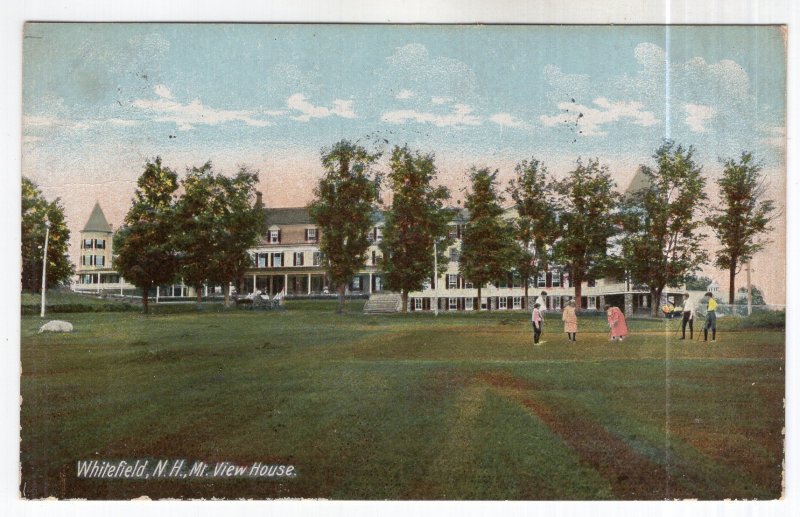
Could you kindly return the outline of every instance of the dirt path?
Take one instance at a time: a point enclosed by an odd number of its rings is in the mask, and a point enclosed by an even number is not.
[[[489,385],[498,393],[519,403],[539,418],[572,449],[577,453],[583,463],[599,472],[610,483],[613,493],[620,499],[630,500],[679,499],[691,497],[683,488],[672,480],[667,468],[640,455],[621,439],[597,423],[568,408],[551,406],[536,394],[540,391],[534,384],[514,377],[509,374],[494,372],[486,372],[478,375],[478,380]]]

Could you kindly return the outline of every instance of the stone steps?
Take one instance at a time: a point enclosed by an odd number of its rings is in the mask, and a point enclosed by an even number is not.
[[[379,294],[372,294],[365,304],[364,309],[364,313],[393,313],[400,312],[401,309],[402,299],[401,295],[396,293],[381,293]]]

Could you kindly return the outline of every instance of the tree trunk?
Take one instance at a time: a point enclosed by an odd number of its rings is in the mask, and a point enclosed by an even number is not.
[[[582,309],[582,278],[576,275],[573,280],[574,284],[574,294],[576,306],[576,312],[580,312]]]
[[[337,309],[336,314],[344,314],[345,296],[345,284],[340,284],[337,288],[338,298]]]
[[[525,309],[528,309],[530,304],[529,303],[529,298],[528,300],[529,292],[529,281],[528,283],[529,278],[523,279],[524,283],[524,299]]]
[[[143,310],[144,314],[149,314],[148,300],[149,294],[149,288],[143,288],[142,292],[142,296]]]
[[[658,318],[658,313],[660,309],[660,305],[661,293],[663,289],[657,289],[650,287],[651,305],[651,316],[657,318]]]
[[[224,282],[223,285],[223,306],[226,308],[230,307],[230,286],[229,282]]]
[[[408,311],[408,291],[407,289],[403,289],[402,291],[401,289],[402,307],[402,313],[407,313]]]
[[[475,307],[476,312],[481,310],[481,296],[482,286],[479,285],[477,289],[477,299],[478,297],[477,303],[477,307]],[[488,308],[488,303],[487,306]]]
[[[729,304],[733,305],[735,301],[735,281],[737,261],[734,259],[731,264],[729,272]]]
[[[195,286],[196,291],[197,309],[201,309],[202,305],[201,306],[202,300],[202,286],[198,287],[199,286]]]

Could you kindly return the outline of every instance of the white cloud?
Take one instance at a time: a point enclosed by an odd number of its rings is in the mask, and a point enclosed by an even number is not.
[[[501,113],[496,113],[490,116],[489,120],[501,126],[515,128],[521,128],[526,127],[526,123],[521,120],[508,113],[500,112]]]
[[[295,120],[306,122],[313,118],[323,118],[335,115],[345,118],[357,118],[352,107],[353,101],[337,99],[333,101],[333,107],[329,108],[320,106],[315,106],[306,100],[302,93],[295,93],[286,100],[287,107],[293,110],[303,113],[297,116],[291,117]]]
[[[686,118],[685,121],[693,132],[707,132],[709,128],[705,127],[705,123],[716,115],[716,109],[710,106],[685,103]]]
[[[652,126],[659,122],[652,112],[643,110],[643,104],[635,101],[625,102],[612,102],[604,97],[595,98],[593,103],[597,108],[570,102],[564,102],[558,103],[558,107],[563,113],[555,115],[543,115],[539,118],[545,126],[551,127],[564,124],[573,124],[579,129],[579,133],[585,136],[606,136],[606,132],[601,130],[601,126],[610,123],[626,120],[636,125],[643,126]]]
[[[419,95],[423,92],[435,92],[443,98],[455,99],[459,102],[473,105],[480,100],[480,87],[475,73],[465,62],[432,52],[422,43],[412,43],[395,48],[391,55],[386,58],[386,68],[380,71],[377,87],[380,91],[395,92],[400,80],[403,87]]]
[[[155,86],[154,90],[155,92],[159,97],[171,99],[172,98],[172,94],[169,88],[162,84],[160,84]]]
[[[480,118],[472,114],[473,109],[469,106],[462,104],[456,104],[452,113],[448,114],[438,114],[427,112],[421,112],[414,110],[402,110],[387,112],[382,115],[381,120],[385,122],[397,124],[402,124],[410,120],[420,123],[429,123],[441,127],[477,126],[481,124]]]
[[[177,124],[179,130],[186,131],[190,130],[197,125],[216,125],[229,122],[242,122],[250,126],[261,127],[271,125],[270,121],[254,118],[252,111],[240,110],[220,110],[205,106],[198,100],[184,104],[172,99],[170,90],[161,84],[154,89],[159,99],[138,99],[133,101],[132,106],[155,113],[154,121],[161,122],[172,122]]]
[[[43,128],[48,129],[52,128],[78,130],[84,130],[105,125],[111,125],[123,127],[131,127],[139,124],[139,121],[135,120],[114,118],[102,119],[83,119],[71,120],[66,118],[58,117],[35,115],[31,116],[27,115],[23,117],[23,125],[26,130],[30,129]]]
[[[394,97],[397,99],[404,100],[412,98],[415,95],[413,91],[407,89],[403,89]]]
[[[448,103],[453,101],[453,98],[445,96],[434,96],[432,97],[431,98],[431,103],[435,105],[440,105]]]

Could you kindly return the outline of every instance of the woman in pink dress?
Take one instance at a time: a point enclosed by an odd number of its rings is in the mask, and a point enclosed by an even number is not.
[[[617,340],[622,341],[627,336],[628,330],[624,314],[616,307],[605,306],[609,325],[610,327],[611,341],[615,341]]]

